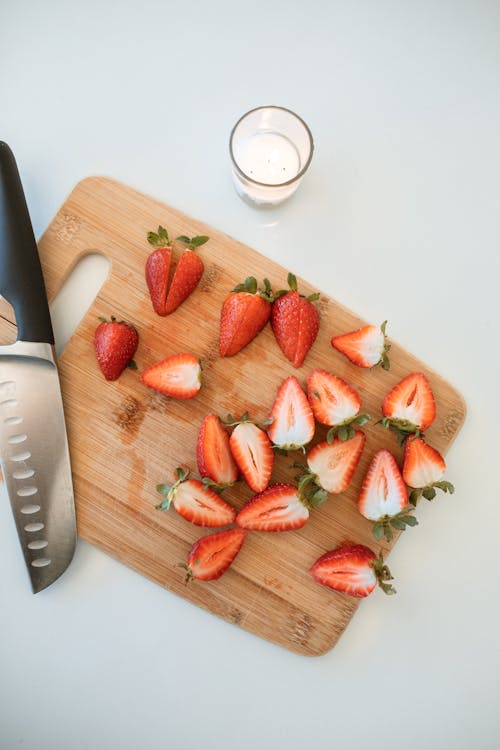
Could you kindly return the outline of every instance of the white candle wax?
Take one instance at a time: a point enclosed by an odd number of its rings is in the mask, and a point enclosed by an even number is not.
[[[284,135],[272,132],[258,132],[240,143],[237,155],[240,169],[253,180],[270,185],[283,183],[295,177],[300,172],[300,157],[294,144]]]

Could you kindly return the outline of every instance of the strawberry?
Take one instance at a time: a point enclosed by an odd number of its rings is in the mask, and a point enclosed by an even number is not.
[[[258,290],[256,278],[248,277],[244,283],[237,285],[225,300],[223,304],[221,313],[219,349],[221,357],[232,356],[236,354],[251,342],[264,327],[270,318],[272,294],[270,283],[268,279],[264,279],[264,290]]]
[[[252,530],[275,532],[287,531],[301,528],[307,521],[309,517],[309,510],[301,499],[297,487],[291,484],[279,483],[269,487],[249,500],[240,511],[236,518],[236,523],[245,529]]]
[[[373,529],[373,533],[376,539],[380,539],[383,532],[388,542],[393,537],[392,529],[404,530],[407,525],[413,526],[417,524],[417,520],[409,514],[408,493],[394,456],[388,450],[382,449],[377,452],[373,458],[363,482],[358,501],[358,509],[364,517],[375,522]]]
[[[162,484],[157,485],[156,489],[165,499],[155,507],[161,510],[168,510],[172,504],[178,514],[190,522],[198,526],[213,527],[225,526],[234,522],[236,515],[235,509],[215,492],[198,480],[188,479],[189,472],[180,468],[176,469],[177,479],[172,485]]]
[[[308,486],[312,485],[332,494],[338,494],[343,492],[349,487],[358,464],[366,441],[364,433],[357,430],[352,438],[344,441],[337,437],[331,442],[321,442],[314,446],[307,455],[307,472],[299,478],[299,489],[304,490]],[[298,468],[305,468],[298,464]]]
[[[333,428],[328,432],[327,439],[331,442],[336,434],[342,441],[354,437],[355,427],[364,425],[371,417],[366,414],[359,414],[361,406],[361,399],[358,394],[346,381],[323,369],[315,369],[309,375],[307,381],[308,399],[317,421]]]
[[[217,414],[208,414],[203,421],[198,436],[196,449],[198,469],[204,483],[210,485],[216,490],[220,490],[232,485],[238,478],[238,468],[231,453],[228,434]]]
[[[431,501],[436,495],[436,487],[453,495],[454,487],[450,482],[444,480],[446,468],[445,460],[438,451],[427,444],[422,437],[406,440],[405,447],[402,475],[407,485],[412,489],[410,493],[410,503],[415,505],[420,495]]]
[[[184,236],[178,236],[176,240],[185,243],[187,247],[182,254],[175,268],[165,302],[165,315],[171,314],[187,299],[197,286],[204,272],[204,264],[200,257],[195,254],[194,250],[207,242],[210,238],[206,236],[198,236],[191,238]]]
[[[312,294],[307,297],[298,294],[296,277],[289,272],[287,280],[291,291],[281,290],[275,294],[275,300],[272,305],[271,322],[272,328],[278,344],[286,357],[297,368],[301,366],[318,333],[320,321],[318,312],[312,301],[319,299],[319,293]]]
[[[246,537],[246,532],[240,528],[232,528],[205,536],[198,540],[193,546],[188,554],[187,563],[181,563],[180,567],[186,568],[186,584],[192,579],[208,581],[218,579],[229,567],[240,550]]]
[[[231,452],[237,465],[249,487],[255,492],[261,492],[267,487],[271,476],[274,460],[274,455],[271,443],[265,431],[249,420],[246,412],[240,420],[234,420],[229,414],[227,425],[235,427],[229,439]]]
[[[395,594],[395,590],[387,581],[393,580],[390,571],[381,558],[376,556],[374,552],[364,545],[356,544],[345,544],[323,555],[310,567],[310,572],[315,581],[336,591],[356,597],[366,597],[372,592],[378,583],[385,594]]]
[[[314,416],[306,396],[296,377],[292,375],[283,381],[278,390],[271,412],[270,419],[271,423],[267,430],[268,435],[274,445],[284,451],[301,448],[313,438],[315,429]]]
[[[132,325],[123,321],[118,321],[112,316],[110,321],[100,317],[101,322],[94,333],[94,348],[99,366],[106,380],[113,381],[117,379],[126,367],[137,369],[133,357],[137,349],[139,339],[137,331]]]
[[[390,364],[387,352],[391,347],[386,342],[385,328],[386,330],[387,320],[379,327],[372,325],[368,325],[351,332],[342,335],[336,336],[331,339],[331,345],[344,355],[354,364],[360,367],[366,368],[370,368],[380,364],[384,370],[389,370]]]
[[[145,275],[154,310],[157,314],[162,316],[166,315],[165,308],[171,261],[171,247],[167,230],[159,225],[157,233],[149,232],[147,236],[148,241],[152,246],[156,248],[147,258],[145,270]]]
[[[383,426],[396,432],[399,444],[403,444],[409,435],[420,436],[434,421],[436,414],[436,409],[434,397],[429,381],[422,372],[413,372],[407,376],[393,387],[385,397],[382,406],[383,419],[379,421]]]
[[[151,366],[142,372],[141,379],[145,385],[156,390],[165,395],[180,399],[188,399],[196,396],[201,387],[201,363],[194,355],[187,353],[182,353],[170,356]]]

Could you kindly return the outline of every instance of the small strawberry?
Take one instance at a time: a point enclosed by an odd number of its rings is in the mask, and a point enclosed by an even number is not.
[[[137,369],[133,357],[137,349],[139,339],[137,331],[132,325],[123,321],[118,321],[112,316],[110,322],[103,318],[98,318],[102,321],[94,333],[94,348],[99,366],[106,380],[113,381],[117,379],[126,367]]]
[[[319,299],[319,293],[312,294],[307,297],[298,294],[296,277],[289,272],[288,281],[290,291],[282,290],[275,294],[275,300],[272,305],[271,322],[272,328],[278,344],[287,359],[291,361],[294,367],[298,368],[302,365],[307,354],[314,342],[319,330],[320,321],[318,312],[312,301]]]
[[[162,484],[157,485],[156,489],[165,499],[155,507],[161,510],[168,510],[172,504],[178,514],[188,521],[198,526],[213,527],[225,526],[234,522],[236,515],[235,509],[215,492],[200,481],[188,478],[190,472],[177,468],[177,479],[172,485]]]
[[[409,435],[420,436],[434,421],[436,414],[436,409],[434,397],[429,381],[422,372],[413,372],[407,376],[393,387],[385,397],[382,406],[383,419],[379,421],[385,428],[396,432],[399,444],[402,445]]]
[[[236,426],[229,439],[231,451],[235,461],[247,484],[255,492],[261,492],[267,487],[271,476],[274,460],[274,455],[271,443],[265,431],[249,420],[247,412],[237,421],[229,414],[227,426]]]
[[[165,395],[179,399],[187,399],[195,397],[201,388],[201,363],[194,355],[187,353],[182,353],[170,356],[151,366],[142,372],[141,379],[145,385]]]
[[[336,336],[331,339],[331,345],[344,355],[354,364],[360,367],[366,368],[370,368],[380,364],[384,370],[390,370],[390,364],[387,352],[391,347],[386,342],[386,335],[385,333],[387,320],[379,327],[372,325],[368,325],[351,332],[341,335]]]
[[[411,489],[409,500],[411,504],[416,505],[418,499],[421,495],[428,500],[432,500],[436,494],[436,488],[453,495],[454,486],[444,479],[446,468],[445,460],[438,451],[427,444],[421,437],[406,440],[404,456],[402,475],[405,482]]]
[[[308,399],[316,419],[320,423],[331,426],[327,436],[327,441],[332,441],[336,434],[342,440],[348,440],[354,436],[356,426],[361,426],[371,419],[368,414],[359,414],[361,406],[361,399],[358,394],[346,381],[327,371],[320,369],[315,369],[310,374],[307,380]]]
[[[384,533],[388,541],[392,540],[393,533],[392,529],[403,530],[408,526],[415,526],[418,522],[414,516],[409,515],[408,492],[395,459],[389,451],[382,449],[377,452],[373,458],[363,482],[358,501],[358,509],[364,517],[375,522],[373,529],[373,534],[378,541]]]
[[[188,245],[182,254],[175,268],[165,301],[165,315],[171,314],[188,298],[197,286],[204,272],[204,265],[202,260],[194,251],[210,239],[206,236],[198,236],[191,238],[184,236],[178,236],[176,240]]]
[[[273,532],[279,532],[292,530],[300,528],[306,523],[309,517],[309,509],[301,499],[297,487],[290,484],[279,483],[269,487],[249,500],[240,511],[236,518],[236,524],[248,530],[253,530]]]
[[[283,381],[278,390],[270,415],[270,425],[267,430],[268,436],[276,447],[283,451],[293,450],[301,448],[313,438],[315,429],[314,416],[306,396],[296,377],[292,375]]]
[[[323,555],[310,567],[310,572],[315,581],[336,591],[356,597],[366,597],[373,591],[378,583],[385,594],[396,594],[395,590],[387,581],[393,580],[390,571],[383,561],[381,556],[377,557],[374,552],[364,545],[356,544],[345,544]]]
[[[221,357],[232,356],[236,354],[251,342],[264,327],[270,318],[271,310],[272,293],[269,279],[264,279],[264,290],[259,290],[255,277],[248,277],[244,283],[237,285],[225,300],[223,304],[221,313],[219,349]]]
[[[230,486],[237,481],[239,472],[230,449],[229,436],[227,431],[216,414],[208,414],[204,419],[199,431],[196,449],[198,469],[204,483],[209,485],[217,491]]]
[[[364,433],[356,430],[353,437],[344,441],[337,437],[331,442],[321,442],[314,446],[307,455],[307,467],[300,464],[294,464],[295,467],[306,469],[306,473],[298,478],[298,485],[300,490],[309,494],[312,488],[318,488],[332,494],[338,494],[343,492],[349,487],[358,464],[366,441]],[[322,496],[318,495],[318,499]]]
[[[232,528],[205,536],[198,540],[193,546],[188,554],[187,563],[182,563],[178,565],[186,569],[186,584],[192,579],[208,581],[218,579],[229,567],[241,549],[247,533],[242,528]]]
[[[165,307],[171,262],[171,246],[167,230],[159,225],[157,233],[149,232],[147,236],[148,241],[152,246],[156,248],[148,257],[145,268],[145,275],[147,284],[150,294],[154,311],[159,315],[163,316],[166,315]]]

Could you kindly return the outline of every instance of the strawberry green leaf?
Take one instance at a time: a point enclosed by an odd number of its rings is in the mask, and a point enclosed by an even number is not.
[[[186,244],[190,244],[191,241],[190,238],[184,235],[183,235],[176,237],[176,240],[182,242]]]
[[[378,541],[382,538],[383,532],[383,524],[379,521],[374,524],[372,531],[374,536]]]
[[[400,516],[400,520],[406,525],[412,527],[418,525],[418,521],[414,516],[410,515],[403,515],[405,516]]]
[[[418,489],[412,489],[409,495],[409,502],[412,506],[416,507],[418,499],[419,499],[420,495],[420,490]]]
[[[404,522],[403,519],[396,517],[390,519],[390,523],[393,528],[404,531],[406,527]]]
[[[287,280],[289,287],[291,291],[297,291],[297,280],[295,275],[291,273],[288,273]]]
[[[430,501],[435,498],[436,494],[436,493],[435,489],[431,486],[423,488],[422,493],[423,497],[428,500]]]
[[[434,483],[434,487],[437,487],[446,493],[453,494],[455,490],[454,485],[449,482],[445,480],[443,480]]]
[[[156,490],[158,493],[166,495],[170,491],[171,487],[171,485],[165,484],[159,484],[157,485],[156,486]]]
[[[136,370],[138,369],[137,366],[136,362],[132,359],[127,363],[127,366],[129,369]]]
[[[189,244],[193,247],[199,247],[206,243],[209,239],[209,237],[207,236],[196,236],[191,239],[191,241]]]

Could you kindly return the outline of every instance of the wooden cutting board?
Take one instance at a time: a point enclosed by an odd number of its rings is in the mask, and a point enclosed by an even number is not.
[[[375,450],[386,446],[401,458],[394,436],[375,424],[385,392],[409,372],[422,369],[429,377],[437,402],[437,418],[427,433],[428,441],[445,454],[466,416],[463,398],[448,382],[392,341],[390,372],[356,368],[330,346],[331,336],[357,328],[365,321],[322,293],[318,306],[322,318],[319,335],[303,366],[296,371],[280,352],[269,326],[237,357],[222,359],[217,355],[220,308],[227,293],[248,275],[270,279],[274,289],[286,287],[287,270],[226,235],[162,203],[114,181],[94,176],[78,183],[38,243],[49,299],[54,297],[79,259],[91,252],[103,253],[111,262],[109,276],[60,358],[60,371],[70,447],[80,536],[176,594],[262,637],[303,654],[318,655],[333,647],[358,606],[357,600],[318,586],[307,571],[318,556],[348,539],[379,549],[372,536],[371,524],[357,512],[356,501],[362,479]],[[366,427],[367,443],[352,484],[345,494],[331,498],[312,514],[308,524],[299,531],[279,534],[251,532],[230,570],[217,582],[184,584],[184,573],[178,566],[196,539],[210,532],[191,525],[174,512],[157,511],[156,483],[172,481],[176,466],[189,467],[196,477],[195,444],[200,423],[208,412],[241,414],[247,410],[256,421],[267,418],[279,383],[293,372],[304,385],[308,373],[315,367],[329,369],[352,384],[363,397],[363,410],[374,417]],[[173,401],[142,386],[138,373],[127,369],[116,383],[105,382],[96,364],[92,342],[99,316],[113,316],[133,322],[141,336],[136,358],[140,370],[171,354],[190,350],[203,361],[203,388],[197,397],[189,401]],[[172,315],[161,319],[152,310],[144,278],[144,263],[150,249],[145,235],[162,223],[172,236],[207,234],[211,240],[198,251],[207,268],[201,282],[189,300]],[[296,472],[288,468],[296,456],[277,457],[272,481],[290,481]],[[0,310],[0,337],[3,342],[14,339],[12,313],[4,303]],[[224,495],[239,509],[252,493],[240,482]],[[300,291],[307,294],[317,290],[299,278]],[[314,442],[324,438],[325,429],[318,428]]]

